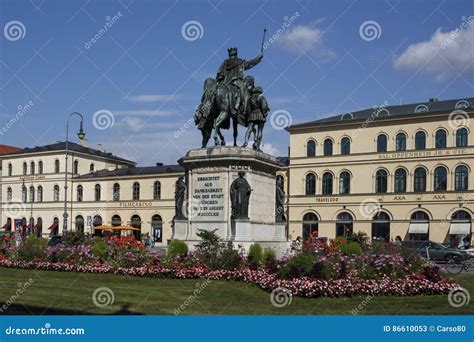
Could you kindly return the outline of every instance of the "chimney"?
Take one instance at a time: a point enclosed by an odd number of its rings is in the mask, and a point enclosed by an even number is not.
[[[158,162],[157,161],[156,166],[163,166],[164,164],[160,162]]]
[[[97,145],[96,149],[100,151],[102,151],[102,144],[97,144]]]
[[[438,100],[438,98],[430,98],[429,100],[430,104],[432,102],[437,102]]]

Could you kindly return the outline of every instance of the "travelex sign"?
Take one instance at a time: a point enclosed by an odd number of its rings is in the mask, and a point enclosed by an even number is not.
[[[242,341],[242,335],[235,330],[235,326],[244,326],[248,336],[258,336],[258,342],[319,341],[343,342],[350,341],[379,342],[384,341],[391,342],[400,341],[433,342],[444,341],[473,342],[473,318],[468,316],[307,316],[142,316],[3,316],[0,322],[0,338],[1,342],[28,340],[33,336],[35,341],[52,341],[52,336],[68,336],[75,341],[116,341],[131,341],[156,340],[156,331],[152,329],[130,329],[130,326],[167,326],[160,333],[159,342],[175,342],[184,341],[202,342],[224,341],[233,342]],[[282,327],[285,326],[324,326],[325,330],[319,328],[316,339],[314,329],[273,329],[268,327]],[[213,326],[213,333],[209,334],[202,326]],[[182,329],[184,324],[187,329]]]

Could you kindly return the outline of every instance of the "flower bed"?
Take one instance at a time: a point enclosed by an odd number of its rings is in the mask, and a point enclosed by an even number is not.
[[[160,277],[186,279],[202,278],[212,280],[239,281],[255,285],[266,291],[283,288],[295,296],[308,297],[370,295],[387,295],[404,296],[445,294],[459,286],[454,281],[443,278],[438,266],[427,262],[415,255],[402,255],[401,251],[391,247],[368,246],[352,246],[353,241],[347,243],[339,239],[328,245],[309,246],[305,251],[293,252],[277,259],[272,251],[262,251],[260,247],[256,248],[247,256],[241,251],[235,251],[231,245],[223,243],[207,231],[204,243],[192,254],[182,248],[180,252],[162,256],[148,252],[141,243],[131,238],[94,239],[71,245],[46,246],[44,241],[36,239],[28,239],[21,245],[17,247],[7,242],[0,246],[0,267],[71,272],[111,274],[142,277]],[[384,254],[372,252],[378,248],[392,254]],[[355,251],[360,254],[348,254],[347,250]],[[319,254],[322,247],[323,253]]]
[[[451,290],[460,287],[453,281],[445,279],[435,282],[424,277],[413,274],[394,279],[385,276],[378,280],[372,279],[363,279],[351,273],[345,279],[317,280],[306,278],[286,280],[277,278],[278,276],[263,269],[255,270],[248,268],[243,268],[239,270],[221,270],[211,271],[203,266],[189,268],[177,267],[169,268],[163,265],[123,268],[114,269],[108,265],[99,263],[84,265],[79,265],[63,262],[53,263],[49,262],[21,261],[13,261],[0,256],[0,266],[10,268],[90,273],[108,273],[122,275],[144,277],[164,277],[186,279],[205,278],[211,280],[227,280],[242,281],[246,283],[252,283],[264,290],[271,291],[277,288],[284,288],[290,291],[294,296],[309,297],[318,297],[325,296],[329,297],[363,295],[375,295],[373,294],[404,296],[446,294]]]

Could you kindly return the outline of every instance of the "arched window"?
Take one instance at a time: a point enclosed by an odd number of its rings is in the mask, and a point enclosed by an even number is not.
[[[380,211],[373,217],[372,226],[372,239],[375,240],[384,240],[388,242],[390,239],[390,220],[389,215],[384,212]]]
[[[348,137],[343,137],[341,140],[341,155],[349,155],[350,153],[350,149],[351,145],[350,140]]]
[[[77,217],[76,215],[75,221],[76,231],[79,232],[84,232],[84,220],[83,216],[79,215]]]
[[[323,146],[324,152],[324,156],[331,156],[333,153],[333,144],[332,140],[328,138],[329,139],[324,140],[324,148]]]
[[[317,215],[311,212],[310,213],[306,213],[303,217],[302,224],[303,236],[303,240],[306,241],[310,238],[313,232],[317,232],[318,230],[318,219]]]
[[[44,162],[40,161],[38,163],[38,174],[43,174],[44,170],[43,169],[43,163]]]
[[[30,164],[30,174],[33,175],[35,174],[35,163],[33,160]]]
[[[376,194],[377,193],[386,193],[387,191],[387,171],[382,169],[381,169],[376,172],[375,187]]]
[[[438,129],[435,134],[435,148],[446,148],[447,144],[447,134],[445,130],[443,129]]]
[[[134,182],[136,183],[133,183],[132,198],[134,200],[139,200],[140,198],[140,184],[138,182]]]
[[[55,165],[54,167],[55,173],[59,173],[60,171],[60,163],[58,159],[55,160]]]
[[[402,151],[406,150],[406,134],[404,133],[398,133],[396,136],[396,151]]]
[[[333,193],[333,175],[329,172],[327,172],[323,174],[322,181],[323,182],[322,187],[322,193],[325,195],[329,195]]]
[[[467,191],[468,189],[468,168],[464,165],[460,165],[456,167],[455,172],[455,190],[458,191]]]
[[[158,200],[161,199],[161,183],[159,181],[155,181],[154,183],[153,190],[153,198],[154,200]]]
[[[458,210],[451,215],[451,219],[452,221],[465,222],[470,222],[471,220],[471,215],[467,212],[463,210]]]
[[[344,171],[340,173],[339,180],[339,193],[342,194],[349,194],[350,192],[350,173],[346,171]]]
[[[74,161],[73,172],[74,174],[78,174],[79,172],[79,161],[77,160]]]
[[[95,187],[95,195],[94,197],[95,201],[101,201],[101,186],[98,184],[96,184]]]
[[[120,199],[120,187],[119,183],[115,183],[113,186],[113,200],[115,201],[119,201]]]
[[[8,176],[12,176],[12,165],[10,162],[8,165]]]
[[[42,237],[42,218],[40,217],[38,217],[36,225],[35,224],[34,228],[36,232],[36,237],[38,238]]]
[[[35,202],[35,190],[34,186],[30,186],[29,192],[30,202]]]
[[[426,136],[425,132],[421,131],[418,131],[415,135],[415,149],[418,150],[422,150],[426,148]]]
[[[37,201],[39,202],[43,202],[43,188],[42,186],[38,186],[37,193]]]
[[[117,227],[117,226],[121,226],[122,222],[121,217],[118,215],[113,215],[112,218],[111,222],[112,226]]]
[[[142,222],[140,216],[136,215],[133,215],[131,218],[131,226],[140,230],[138,230],[133,231],[133,233],[134,235],[137,240],[140,240],[141,234],[141,226]]]
[[[429,216],[423,211],[415,211],[411,216],[409,228],[409,236],[410,240],[419,241],[427,241],[429,238]]]
[[[95,215],[93,218],[93,226],[96,227],[101,226],[103,224],[102,217],[99,215]]]
[[[307,142],[307,149],[306,153],[307,157],[314,157],[316,154],[316,144],[315,140],[312,140],[312,139]]]
[[[346,238],[351,235],[352,235],[353,229],[353,218],[351,214],[347,212],[342,212],[337,215],[336,222],[336,237],[342,237]]]
[[[56,216],[53,220],[53,224],[48,228],[50,230],[50,234],[51,236],[55,236],[58,235],[59,229],[59,220]]]
[[[377,137],[377,152],[381,153],[382,152],[387,152],[387,136],[384,134],[379,134]]]
[[[406,192],[407,185],[406,178],[407,173],[406,173],[405,169],[401,168],[400,168],[395,171],[394,186],[394,192],[398,193],[402,193]]]
[[[95,168],[95,167],[94,163],[91,163],[90,166],[90,170],[89,168],[90,172],[94,172]]]
[[[426,190],[426,171],[423,167],[419,167],[415,169],[414,174],[414,192],[425,192]]]
[[[83,200],[83,187],[82,185],[78,185],[77,188],[77,200],[78,202],[82,202]]]
[[[26,186],[23,185],[22,188],[22,202],[27,202],[27,190]]]
[[[447,189],[447,169],[444,167],[440,166],[435,169],[434,174],[434,191],[446,191]]]
[[[54,201],[58,202],[60,199],[59,200],[60,194],[60,190],[59,185],[55,185],[53,191],[53,195]]]
[[[456,134],[456,147],[466,147],[468,144],[468,133],[467,129],[463,127],[464,128],[461,128],[457,129]]]
[[[23,164],[23,175],[26,175],[27,173],[27,164],[25,161]]]
[[[306,175],[305,184],[305,194],[308,195],[315,195],[316,193],[316,176],[314,173],[310,173]]]
[[[12,188],[10,187],[8,187],[7,192],[7,202],[10,203],[12,202],[13,198]]]
[[[163,222],[161,216],[156,214],[152,216],[152,226],[153,238],[155,242],[162,242],[162,238]]]

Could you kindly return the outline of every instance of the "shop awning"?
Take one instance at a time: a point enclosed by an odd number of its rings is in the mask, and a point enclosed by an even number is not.
[[[428,234],[429,224],[428,222],[413,223],[412,221],[409,226],[409,233],[412,234]]]
[[[98,226],[94,227],[94,230],[123,230],[136,231],[140,231],[140,229],[130,226],[112,226],[100,225],[102,226]]]
[[[54,223],[47,229],[52,230],[59,228],[58,227],[58,223]]]
[[[11,228],[11,222],[7,223],[1,228],[5,230],[10,230]]]
[[[450,227],[449,234],[456,235],[461,235],[470,234],[471,232],[471,223],[469,222],[452,222],[450,225]]]

